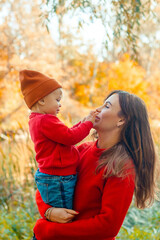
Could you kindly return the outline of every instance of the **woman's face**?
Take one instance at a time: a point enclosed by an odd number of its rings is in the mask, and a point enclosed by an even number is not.
[[[124,121],[118,114],[121,110],[119,102],[119,98],[118,94],[114,94],[107,98],[106,100],[102,106],[96,109],[100,112],[99,113],[96,118],[95,125],[94,123],[94,128],[98,131],[104,131],[109,132],[114,130],[121,126],[124,122]]]

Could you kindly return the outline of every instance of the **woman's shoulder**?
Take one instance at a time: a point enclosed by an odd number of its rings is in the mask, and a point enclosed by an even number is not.
[[[89,142],[87,142],[80,144],[78,147],[77,145],[77,149],[80,151],[78,152],[83,152],[81,151],[86,150],[91,147],[96,143],[92,141]]]

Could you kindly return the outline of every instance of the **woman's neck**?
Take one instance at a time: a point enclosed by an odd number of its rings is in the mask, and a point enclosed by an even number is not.
[[[118,135],[116,131],[116,133],[114,132],[111,133],[111,132],[107,134],[102,132],[100,133],[98,133],[98,142],[97,144],[98,148],[105,149],[111,148],[111,147],[115,145],[120,141],[120,136],[118,132]]]

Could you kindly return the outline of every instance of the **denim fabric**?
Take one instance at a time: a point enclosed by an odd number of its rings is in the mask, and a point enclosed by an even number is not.
[[[59,176],[52,175],[41,173],[38,168],[37,172],[36,170],[35,179],[37,186],[38,189],[44,202],[54,207],[66,208],[71,209],[73,208],[73,203],[74,191],[77,179],[77,175]]]
[[[33,240],[37,240],[35,236],[35,233],[32,239]]]

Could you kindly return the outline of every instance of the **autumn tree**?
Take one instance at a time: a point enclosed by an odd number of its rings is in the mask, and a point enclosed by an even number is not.
[[[149,94],[149,83],[145,79],[145,70],[134,61],[130,57],[128,54],[125,54],[120,60],[115,63],[100,62],[98,64],[96,73],[94,74],[95,65],[94,61],[90,63],[88,68],[88,74],[84,77],[86,77],[86,82],[82,79],[78,78],[74,85],[74,92],[78,100],[82,102],[84,105],[97,106],[102,104],[108,92],[116,89],[120,89],[126,91],[136,94],[140,97],[147,103],[149,99],[148,92]],[[79,67],[79,72],[83,71],[82,70],[82,62],[75,62],[77,65],[77,73]],[[93,82],[93,75],[95,80]]]
[[[148,22],[149,18],[154,18],[153,9],[155,7],[157,7],[159,0],[138,0],[132,1],[118,0],[120,1],[115,0],[109,1],[105,0],[101,1],[89,1],[85,0],[75,1],[76,0],[69,1],[65,1],[61,0],[57,1],[51,0],[42,0],[42,9],[46,9],[43,12],[42,10],[45,20],[49,22],[53,17],[56,17],[58,22],[59,36],[59,44],[63,45],[64,41],[64,35],[65,29],[64,27],[65,23],[66,15],[70,16],[70,19],[75,16],[79,16],[77,22],[77,29],[87,23],[91,23],[98,19],[99,19],[104,27],[105,31],[105,36],[104,43],[107,50],[109,41],[114,42],[113,52],[116,44],[118,46],[117,53],[129,51],[132,57],[137,58],[139,54],[138,53],[141,41],[141,30],[143,23]],[[44,8],[45,5],[48,8]]]
[[[147,16],[150,16],[150,6],[149,1],[112,1],[110,6],[107,1],[96,1],[96,4],[91,1],[40,1],[24,1],[10,0],[7,4],[7,13],[0,25],[0,49],[1,53],[0,58],[1,65],[0,68],[0,79],[1,129],[11,128],[10,129],[18,128],[17,119],[23,119],[27,112],[20,94],[18,71],[23,68],[31,68],[42,72],[48,75],[53,76],[63,84],[64,89],[68,89],[65,95],[69,102],[69,94],[72,99],[77,100],[84,105],[88,107],[96,106],[102,103],[108,90],[117,89],[117,88],[127,90],[137,94],[147,102],[154,91],[154,97],[151,98],[158,102],[158,96],[159,86],[157,81],[159,81],[158,74],[158,70],[156,75],[148,76],[145,69],[130,58],[129,52],[118,59],[118,48],[125,38],[129,39],[133,33],[138,33],[138,25],[145,20]],[[83,17],[82,11],[88,15],[88,20],[101,19],[106,29],[109,23],[115,32],[114,36],[113,47],[109,54],[105,56],[103,62],[99,60],[92,50],[92,47],[89,43],[85,53],[80,53],[79,48],[84,45],[78,35],[73,37],[68,26],[65,22],[65,18],[68,13],[70,16],[78,14],[79,18],[78,27],[86,23]],[[53,41],[51,36],[42,25],[42,13],[45,14],[45,19],[51,20],[51,15],[58,17],[60,36],[58,45]],[[106,17],[109,13],[109,9],[112,9],[113,19],[107,23]],[[127,44],[123,51],[129,49],[129,41],[125,40],[123,44]],[[6,5],[6,1],[1,1],[0,6],[2,10]],[[63,60],[58,56],[63,52]],[[151,72],[154,69],[152,64],[150,68]],[[120,39],[119,43],[115,43],[116,39]],[[146,49],[146,57],[150,54]],[[48,7],[44,12],[46,2]],[[158,58],[158,43],[156,52]],[[120,23],[116,21],[118,15]],[[122,28],[118,34],[118,27]],[[106,30],[106,38],[109,37]],[[156,88],[152,85],[154,81]],[[25,124],[27,125],[27,120],[24,120]],[[159,1],[154,1],[155,5]],[[125,32],[127,28],[129,33]],[[140,61],[144,62],[142,57]],[[122,47],[120,51],[122,54]]]
[[[6,15],[1,18],[0,31],[0,117],[1,131],[5,132],[10,130],[13,131],[17,129],[27,127],[27,109],[21,96],[19,80],[19,70],[26,68],[34,69],[45,73],[49,75],[55,75],[56,78],[62,75],[56,57],[55,45],[49,34],[48,35],[46,28],[42,24],[40,17],[40,11],[38,1],[24,1],[26,0],[19,1],[15,0],[13,1],[7,1],[7,6],[5,1],[0,3],[1,9],[6,9]]]

